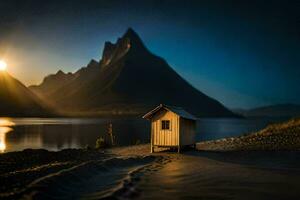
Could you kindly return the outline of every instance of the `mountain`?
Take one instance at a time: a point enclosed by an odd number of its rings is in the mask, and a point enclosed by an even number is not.
[[[33,116],[48,116],[52,114],[46,108],[40,104],[40,99],[34,94],[25,86],[21,82],[14,78],[6,72],[0,72],[0,116],[24,116],[28,117]]]
[[[48,76],[40,85],[30,87],[31,90],[51,102],[56,108],[62,112],[76,115],[80,114],[87,115],[105,115],[109,114],[116,115],[127,114],[140,115],[151,109],[161,103],[184,107],[186,110],[199,117],[232,117],[237,116],[227,109],[222,104],[199,91],[192,86],[171,68],[165,60],[151,53],[145,46],[141,39],[133,29],[129,28],[123,36],[114,44],[110,42],[105,42],[102,58],[99,62],[93,60],[85,67],[74,73],[61,75],[57,74]],[[52,81],[48,80],[51,76]]]
[[[234,111],[246,117],[300,117],[300,105],[294,104],[276,104],[278,105],[273,105],[261,107],[256,108],[247,110],[243,109],[235,109]]]
[[[75,75],[74,76],[71,72],[67,74],[60,70],[55,74],[50,75],[46,77],[45,77],[42,83],[38,86],[30,86],[30,89],[39,96],[42,97],[50,95],[53,92],[62,85],[66,84],[72,80],[74,79]]]

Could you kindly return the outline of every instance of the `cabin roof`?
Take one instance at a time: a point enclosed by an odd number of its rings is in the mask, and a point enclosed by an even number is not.
[[[197,118],[183,109],[184,108],[179,107],[171,106],[161,104],[155,108],[144,115],[143,118],[148,119],[152,118],[156,113],[162,109],[164,109],[172,112],[178,115],[183,118],[187,119],[196,120]]]

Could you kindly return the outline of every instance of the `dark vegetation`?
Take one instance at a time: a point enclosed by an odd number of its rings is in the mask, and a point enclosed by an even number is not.
[[[109,147],[108,143],[107,143],[103,137],[99,137],[96,141],[95,149],[96,148],[97,149],[101,149]]]

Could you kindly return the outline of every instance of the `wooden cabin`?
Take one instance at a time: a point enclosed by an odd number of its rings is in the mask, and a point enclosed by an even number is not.
[[[196,117],[195,117],[183,109],[179,107],[167,106],[162,104],[150,111],[142,117],[151,121],[151,153],[154,152],[154,147],[162,147],[177,148],[179,153],[182,146],[195,145],[196,141],[195,142],[196,126]]]

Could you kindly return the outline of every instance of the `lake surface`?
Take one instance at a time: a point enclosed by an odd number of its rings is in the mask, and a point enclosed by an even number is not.
[[[50,150],[59,150],[65,148],[76,148],[89,146],[94,147],[97,138],[102,137],[109,141],[108,129],[111,123],[116,145],[124,146],[139,143],[148,143],[150,140],[150,123],[143,119],[93,119],[59,118],[0,118],[0,152],[18,151],[28,148],[44,148]],[[258,130],[266,126],[267,124],[282,121],[287,119],[262,118],[258,119],[200,119],[197,123],[197,141],[209,140],[240,135]]]

